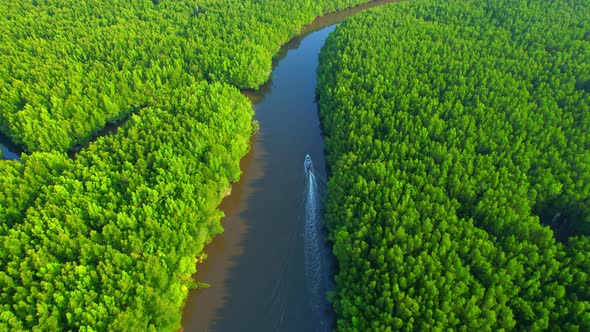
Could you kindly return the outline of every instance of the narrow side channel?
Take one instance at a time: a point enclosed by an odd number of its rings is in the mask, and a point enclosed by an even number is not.
[[[0,155],[0,159],[7,160],[19,160],[22,153],[22,149],[16,145],[12,143],[12,141],[4,134],[0,133],[0,149],[2,152]]]

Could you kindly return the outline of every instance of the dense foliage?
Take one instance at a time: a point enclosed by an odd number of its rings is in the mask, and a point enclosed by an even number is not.
[[[114,135],[102,137],[71,160],[58,154],[36,153],[25,158],[24,163],[2,162],[0,218],[5,221],[0,227],[0,238],[2,243],[0,281],[3,330],[38,328],[42,330],[78,329],[85,326],[101,330],[164,330],[177,327],[180,319],[180,308],[185,297],[197,255],[211,236],[220,233],[220,213],[216,208],[229,183],[239,178],[239,160],[248,148],[251,112],[247,99],[232,88],[220,85],[201,84],[177,91],[167,110],[152,108],[143,109],[135,115]],[[202,108],[210,112],[198,112]]]
[[[276,0],[222,1],[216,0],[196,1],[143,0],[130,2],[125,0],[87,1],[82,2],[70,0],[59,1],[21,0],[18,6],[6,1],[0,3],[0,33],[2,40],[0,44],[0,131],[8,135],[28,151],[65,151],[77,144],[84,143],[108,121],[115,121],[145,105],[156,103],[167,96],[170,90],[200,79],[230,83],[240,88],[256,88],[266,80],[271,70],[271,59],[281,45],[294,35],[300,27],[322,13],[364,2],[359,0],[317,1],[282,1]]]
[[[365,331],[450,329],[471,330],[590,330],[590,86],[590,3],[586,1],[534,1],[484,0],[450,1],[418,0],[359,15],[335,30],[320,55],[318,94],[331,175],[328,185],[327,220],[339,266],[334,297],[339,329]]]
[[[180,327],[180,309],[195,270],[195,258],[209,239],[222,230],[219,221],[222,214],[216,208],[230,183],[239,179],[239,159],[248,151],[252,114],[249,101],[239,93],[239,87],[256,87],[268,78],[272,56],[278,47],[318,14],[364,2],[360,0],[320,1],[198,1],[59,1],[27,0],[14,3],[0,2],[0,130],[29,151],[20,162],[0,161],[0,330],[68,330],[163,331]],[[77,144],[84,145],[107,122],[129,119],[118,130],[91,143],[72,159],[64,152]]]

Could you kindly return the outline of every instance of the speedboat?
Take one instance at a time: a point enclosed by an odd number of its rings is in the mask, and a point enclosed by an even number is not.
[[[312,170],[312,166],[313,166],[311,158],[309,155],[310,154],[306,154],[305,160],[304,162],[304,166],[306,171],[311,172]]]

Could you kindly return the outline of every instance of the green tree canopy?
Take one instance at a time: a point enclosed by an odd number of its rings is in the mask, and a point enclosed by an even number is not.
[[[339,330],[434,329],[480,330],[516,329],[521,330],[589,330],[588,264],[583,263],[590,241],[590,91],[585,87],[590,70],[589,54],[590,6],[587,1],[439,1],[421,0],[387,6],[359,15],[337,28],[321,52],[317,89],[331,175],[328,182],[327,221],[339,265],[334,302]]]

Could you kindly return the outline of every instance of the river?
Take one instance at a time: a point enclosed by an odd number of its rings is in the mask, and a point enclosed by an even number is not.
[[[378,1],[367,5],[319,18],[299,35],[283,47],[277,57],[271,80],[259,90],[243,92],[253,101],[256,119],[260,124],[260,130],[253,139],[251,152],[241,161],[243,173],[240,182],[234,184],[231,195],[226,198],[219,207],[226,214],[222,221],[226,232],[214,239],[205,249],[208,258],[197,266],[196,281],[211,284],[209,288],[191,290],[185,305],[182,324],[185,331],[311,331],[332,330],[334,322],[334,315],[329,304],[324,299],[334,270],[330,250],[325,242],[325,237],[319,225],[312,224],[313,228],[307,227],[311,213],[305,213],[310,205],[309,199],[326,178],[323,144],[314,93],[319,52],[330,32],[335,28],[335,24],[365,9],[391,1]],[[314,177],[308,177],[304,171],[303,160],[308,152],[314,162]],[[309,268],[309,261],[316,262],[313,267]],[[310,229],[315,229],[316,234],[310,234]]]

